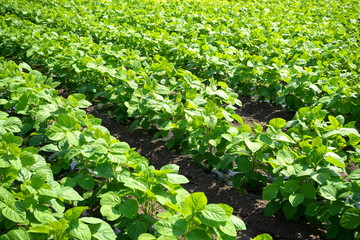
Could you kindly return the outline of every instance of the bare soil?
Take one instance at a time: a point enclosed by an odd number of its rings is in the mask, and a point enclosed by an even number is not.
[[[263,212],[267,202],[261,199],[261,193],[243,193],[227,185],[223,182],[215,178],[212,174],[193,162],[193,160],[179,155],[175,150],[170,150],[165,146],[164,142],[152,139],[152,135],[140,129],[138,129],[131,133],[128,126],[122,125],[113,119],[96,111],[92,106],[87,111],[102,120],[102,124],[110,130],[111,134],[123,141],[129,143],[131,147],[135,147],[140,154],[149,159],[151,165],[153,165],[157,168],[170,163],[176,164],[180,166],[180,174],[186,176],[191,182],[182,186],[190,192],[204,192],[208,198],[208,203],[226,203],[234,208],[234,214],[244,220],[248,230],[238,232],[238,239],[250,239],[262,233],[269,233],[275,239],[284,239],[288,240],[299,239],[325,239],[325,231],[309,224],[304,221],[296,222],[289,221],[281,214],[269,217],[265,217]],[[241,116],[242,116],[245,122],[251,125],[255,122],[259,123],[264,126],[271,119],[277,117],[281,117],[287,120],[292,119],[294,113],[284,111],[267,103],[257,103],[248,98],[242,98],[243,106],[236,111]]]

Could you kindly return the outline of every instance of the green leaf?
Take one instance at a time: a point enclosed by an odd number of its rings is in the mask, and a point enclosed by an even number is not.
[[[197,94],[197,89],[195,88],[191,88],[190,90],[186,92],[185,97],[190,100],[194,100],[196,98]]]
[[[66,135],[61,128],[55,126],[51,126],[46,133],[47,137],[51,140],[55,141],[59,141],[65,138],[66,136]]]
[[[35,164],[36,160],[36,159],[33,153],[25,151],[23,151],[20,156],[21,161],[24,166],[30,166],[34,164]]]
[[[62,187],[58,192],[58,193],[59,198],[62,198],[66,200],[73,200],[82,201],[84,200],[73,188],[65,186],[66,187]]]
[[[274,238],[270,237],[272,236],[266,233],[259,235],[252,239],[253,240],[271,240]]]
[[[226,100],[230,99],[229,98],[229,95],[223,90],[216,90],[216,92],[215,92],[217,96],[218,96]]]
[[[253,167],[253,165],[248,155],[239,155],[241,156],[237,157],[235,161],[237,165],[238,170],[244,173],[248,173],[252,171]]]
[[[142,183],[134,179],[130,178],[126,178],[125,182],[124,180],[124,185],[127,187],[139,190],[145,192],[149,189]]]
[[[116,238],[116,236],[113,230],[109,224],[102,220],[97,218],[89,217],[83,217],[78,220],[89,224],[90,224],[89,227],[91,231],[92,235],[92,236],[94,239],[103,240],[115,240]]]
[[[264,211],[265,216],[271,216],[280,210],[282,206],[279,202],[272,201],[268,203],[265,208]]]
[[[352,133],[349,135],[349,144],[353,146],[358,145],[356,144],[360,143],[360,136]]]
[[[65,127],[69,129],[71,129],[75,127],[77,122],[76,121],[74,118],[66,114],[60,114],[58,115],[57,124],[64,127]]]
[[[267,145],[271,145],[273,142],[271,138],[266,134],[260,134],[258,138],[261,142]]]
[[[204,209],[199,213],[199,217],[203,224],[204,224],[211,227],[217,227],[227,221],[227,218],[226,213],[221,207],[216,204],[208,204],[210,205],[206,205]]]
[[[95,181],[93,177],[88,174],[80,174],[82,175],[78,175],[80,176],[76,178],[78,179],[76,179],[78,183],[83,189],[87,190],[91,190],[93,189],[95,185]]]
[[[139,240],[156,240],[157,238],[152,235],[148,233],[144,233],[140,235],[138,239]]]
[[[150,226],[151,225],[147,222],[137,220],[137,221],[132,222],[131,224],[126,226],[126,229],[129,236],[133,239],[137,239],[142,233],[146,233],[148,230]]]
[[[284,183],[284,191],[287,193],[293,193],[300,189],[300,187],[299,183],[295,180],[290,180]]]
[[[110,152],[116,154],[122,154],[127,153],[130,149],[130,148],[129,144],[128,144],[124,142],[117,142],[113,144],[109,147],[111,147]]]
[[[185,214],[190,215],[195,213],[195,212],[203,210],[207,204],[207,198],[203,192],[196,192],[189,195],[189,196],[185,198],[184,205],[185,206],[184,209]]]
[[[32,239],[28,232],[23,228],[19,228],[17,229],[13,229],[6,233],[1,235],[0,238],[0,240],[30,240]]]
[[[263,190],[262,194],[262,198],[265,200],[269,200],[269,201],[273,200],[277,196],[279,189],[279,187],[274,185],[270,185],[266,186]]]
[[[208,235],[204,230],[196,229],[189,231],[186,235],[186,239],[191,240],[212,240],[213,238]]]
[[[170,219],[162,219],[158,221],[154,224],[156,231],[162,235],[169,236],[175,235],[173,233],[172,225],[175,223]]]
[[[355,208],[351,208],[344,212],[342,216],[341,217],[340,224],[345,228],[349,229],[353,229],[357,228],[360,224],[360,209]]]
[[[88,225],[82,222],[77,220],[74,220],[70,222],[70,226],[68,230],[69,230],[69,234],[76,239],[87,240],[91,240],[92,234]]]
[[[289,201],[292,206],[295,207],[302,203],[304,200],[304,195],[301,193],[294,193],[289,196]]]
[[[187,226],[186,220],[182,219],[178,219],[180,220],[175,221],[174,225],[173,223],[172,231],[175,236],[183,236],[185,234]]]
[[[227,220],[224,226],[223,224],[219,227],[221,231],[225,234],[229,236],[235,237],[237,236],[236,229],[233,223],[229,220]]]
[[[31,186],[35,188],[35,189],[39,189],[43,186],[47,179],[47,177],[46,173],[40,172],[36,172],[36,173],[32,175],[30,181],[31,179]]]
[[[360,178],[360,168],[357,169],[351,172],[349,176],[347,177],[351,180],[359,180]]]
[[[285,120],[281,118],[274,118],[269,121],[269,125],[274,127],[275,129],[279,129],[285,126],[286,124],[286,120]]]
[[[285,202],[285,204],[284,204],[282,209],[285,216],[287,220],[289,220],[293,218],[297,210],[297,207],[293,207],[289,202]]]
[[[118,205],[117,207],[119,212],[125,216],[125,217],[130,218],[134,218],[138,213],[138,203],[136,200],[132,199],[128,199]]]
[[[285,150],[279,150],[276,157],[277,160],[280,165],[286,165],[293,164],[294,160],[295,160],[295,156],[291,151]]]
[[[171,173],[169,173],[165,176],[167,176],[167,179],[170,183],[175,184],[184,184],[189,182],[189,181],[185,176]]]
[[[310,203],[307,207],[305,211],[305,214],[312,217],[316,215],[320,212],[321,208],[321,206],[319,204],[315,203]]]
[[[107,178],[112,177],[114,176],[114,172],[112,164],[108,163],[101,163],[103,164],[99,164],[94,170],[94,173],[101,177],[105,177]]]
[[[221,203],[216,205],[220,206],[226,213],[227,217],[231,217],[234,210],[232,207],[226,204],[223,204]]]
[[[22,128],[22,123],[20,119],[15,117],[11,117],[4,121],[2,128],[10,132],[20,132]]]
[[[342,168],[344,168],[346,166],[343,160],[340,156],[335,153],[331,152],[329,152],[325,154],[325,160],[330,163],[331,163],[336,166]]]
[[[8,219],[16,223],[22,223],[26,222],[26,215],[24,211],[16,210],[13,209],[8,206],[6,206],[6,207],[2,209],[2,215]]]
[[[4,105],[8,103],[8,100],[4,99],[0,99],[0,105]]]
[[[214,129],[216,126],[218,120],[216,116],[215,115],[211,115],[209,116],[204,116],[204,122],[206,125],[208,127],[212,129]]]
[[[246,230],[246,226],[244,222],[244,221],[237,217],[233,215],[231,215],[229,219],[234,226],[235,226],[236,230]]]
[[[336,201],[336,198],[337,192],[336,188],[330,185],[325,185],[327,186],[323,186],[319,188],[319,191],[320,195],[327,199],[332,201]]]
[[[14,201],[15,203],[15,197],[6,189],[0,186],[0,201],[8,205],[11,205]]]
[[[241,125],[245,124],[244,123],[243,119],[241,118],[242,117],[237,114],[231,114],[230,116],[234,119]]]
[[[67,210],[64,214],[64,218],[70,221],[75,220],[77,220],[80,216],[84,210],[88,209],[90,207],[84,206],[80,207],[74,207],[70,209]]]
[[[300,192],[303,194],[306,199],[311,199],[315,198],[317,194],[316,191],[316,190],[313,184],[310,183],[306,183],[302,186],[301,187]]]
[[[252,153],[254,153],[261,149],[261,148],[263,145],[264,144],[260,142],[256,142],[248,141],[249,140],[245,141],[246,146],[249,148]]]

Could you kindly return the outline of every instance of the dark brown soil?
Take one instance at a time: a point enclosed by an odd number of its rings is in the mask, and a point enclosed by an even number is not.
[[[152,140],[152,136],[142,130],[138,129],[131,133],[128,126],[122,125],[105,115],[101,114],[92,108],[88,109],[94,116],[102,119],[103,125],[109,129],[111,134],[123,141],[129,143],[131,147],[135,147],[140,154],[149,159],[151,165],[153,165],[157,168],[170,163],[176,164],[180,166],[180,174],[186,176],[191,182],[182,186],[190,192],[204,192],[208,198],[208,203],[226,203],[234,208],[234,214],[244,220],[248,230],[239,232],[238,239],[250,239],[262,233],[268,233],[275,239],[285,239],[289,240],[298,239],[324,239],[324,231],[316,228],[304,222],[297,222],[287,221],[282,214],[269,217],[265,217],[263,213],[266,202],[262,200],[260,194],[242,193],[217,179],[213,175],[194,163],[191,159],[178,155],[174,150],[170,150],[165,147],[164,143],[158,140]],[[266,103],[257,103],[251,102],[248,98],[241,99],[244,106],[237,111],[250,126],[255,122],[265,126],[270,118],[281,117],[287,120],[292,119],[293,113],[284,112]]]
[[[258,103],[247,97],[239,98],[244,105],[235,112],[242,117],[244,121],[251,126],[256,122],[263,126],[267,124],[271,119],[276,118],[282,118],[288,121],[292,119],[295,113],[294,112],[284,111],[281,106],[274,106],[266,102]]]

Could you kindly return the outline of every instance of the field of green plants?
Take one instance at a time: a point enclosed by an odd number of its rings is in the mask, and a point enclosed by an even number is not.
[[[183,155],[191,155],[193,160],[213,170],[235,173],[231,180],[233,186],[240,189],[245,185],[262,189],[263,199],[269,201],[264,211],[267,216],[282,212],[289,221],[303,219],[326,230],[328,239],[360,239],[360,85],[360,2],[353,0],[298,0],[168,1],[138,0],[0,0],[0,240],[36,239],[139,239],[143,240],[198,239],[236,239],[238,230],[246,230],[244,222],[233,214],[233,208],[225,204],[208,204],[204,193],[188,193],[181,185],[188,182],[187,178],[178,174],[179,167],[171,163],[157,170],[126,143],[114,138],[96,117],[86,114],[85,109],[94,103],[101,112],[114,116],[119,121],[130,124],[131,129],[141,128],[155,132],[154,138],[167,138],[167,147],[181,149]],[[249,96],[255,101],[271,103],[296,112],[291,122],[275,117],[264,127],[255,123],[252,128],[234,111],[241,106],[240,96]],[[57,95],[59,86],[72,93],[66,98]],[[270,235],[264,234],[256,239],[271,239]]]

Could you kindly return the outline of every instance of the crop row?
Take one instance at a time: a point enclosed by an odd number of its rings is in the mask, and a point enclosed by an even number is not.
[[[197,162],[204,161],[208,165],[218,169],[230,169],[238,172],[232,180],[235,186],[240,187],[245,182],[252,184],[267,184],[268,178],[261,173],[266,173],[277,180],[264,188],[263,199],[271,200],[266,209],[266,214],[270,215],[282,209],[288,219],[297,219],[304,215],[311,221],[325,223],[329,228],[329,238],[359,231],[358,219],[360,214],[356,207],[359,202],[359,171],[355,169],[359,162],[359,149],[360,135],[354,127],[355,122],[348,122],[340,115],[331,116],[321,106],[299,109],[293,121],[287,122],[282,119],[272,119],[265,130],[257,125],[253,128],[243,123],[242,119],[234,113],[233,104],[241,104],[226,82],[199,78],[190,71],[176,68],[176,64],[159,55],[151,57],[143,55],[141,51],[132,50],[132,46],[105,44],[105,40],[95,42],[92,37],[81,37],[68,26],[63,28],[56,25],[37,24],[9,15],[2,16],[1,42],[0,47],[6,55],[24,58],[34,66],[44,68],[64,82],[69,79],[88,84],[80,89],[94,91],[94,95],[103,98],[103,102],[120,119],[132,119],[132,129],[139,125],[145,128],[153,127],[159,130],[155,137],[170,136],[169,147],[180,143],[185,153],[191,152]],[[231,124],[235,119],[241,126]]]
[[[30,2],[17,0],[16,3],[4,1],[1,14],[14,14],[19,17],[47,27],[58,33],[70,32],[82,37],[89,37],[93,43],[115,45],[117,50],[126,49],[138,50],[139,56],[149,62],[153,62],[154,55],[159,55],[177,69],[188,70],[197,77],[207,79],[211,78],[222,79],[231,87],[243,94],[257,96],[262,100],[269,100],[278,104],[285,104],[288,109],[296,110],[301,107],[321,104],[334,115],[341,114],[357,121],[360,112],[358,72],[359,65],[358,26],[359,21],[356,9],[360,7],[356,1],[348,1],[334,0],[323,3],[314,0],[303,3],[291,1],[276,2],[259,0],[243,3],[216,1],[207,2],[200,5],[192,2],[166,1],[155,3],[147,1],[98,2],[94,1],[75,1],[71,2],[39,0]],[[134,64],[136,68],[142,68],[146,63],[140,61]],[[34,45],[30,52],[37,51],[38,45]],[[111,69],[115,66],[108,63],[106,67]],[[101,60],[97,59],[97,64],[102,65]]]
[[[26,64],[17,65],[0,59],[0,220],[0,239],[14,240],[49,239],[63,240],[68,239],[97,239],[101,240],[122,239],[140,239],[144,240],[157,239],[211,239],[215,236],[219,239],[236,239],[236,230],[245,230],[245,225],[240,219],[232,215],[233,208],[225,204],[207,204],[207,197],[202,193],[189,193],[179,185],[189,181],[183,176],[178,174],[179,166],[172,164],[166,165],[158,170],[148,164],[148,160],[141,156],[125,142],[121,142],[110,135],[108,130],[100,125],[101,120],[89,115],[82,109],[90,105],[83,94],[73,94],[65,99],[59,96],[54,88],[57,84],[38,72],[33,70]],[[95,211],[100,207],[100,212]]]

